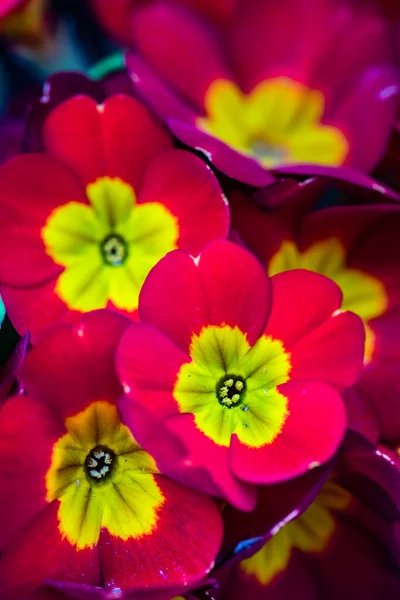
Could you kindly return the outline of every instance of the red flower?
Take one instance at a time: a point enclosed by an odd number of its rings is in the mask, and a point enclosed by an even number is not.
[[[126,590],[175,586],[176,593],[165,592],[162,598],[168,598],[201,579],[211,568],[221,540],[221,520],[216,505],[209,499],[185,488],[161,474],[153,458],[140,447],[120,417],[116,403],[122,391],[116,378],[113,366],[115,348],[130,320],[111,312],[101,311],[85,316],[78,326],[62,325],[49,331],[26,359],[20,376],[29,395],[10,398],[0,410],[0,509],[1,515],[0,548],[4,553],[0,561],[0,595],[3,600],[48,597],[45,593],[49,586],[66,591],[76,588],[77,598],[86,598],[86,590],[120,593]]]
[[[225,531],[228,538],[243,533],[259,551],[247,554],[241,565],[225,565],[212,574],[221,582],[222,592],[218,599],[239,600],[246,597],[270,600],[286,600],[294,595],[302,600],[317,600],[328,598],[332,600],[349,600],[355,596],[376,600],[381,599],[394,600],[400,594],[400,580],[396,563],[400,564],[399,526],[400,506],[400,473],[386,448],[378,449],[363,436],[349,432],[337,457],[322,469],[325,484],[317,489],[305,480],[319,470],[288,483],[262,488],[255,512],[241,513],[229,507],[224,510]],[[263,529],[263,523],[271,523],[270,516],[285,507],[286,511],[292,503],[292,511],[272,529]],[[308,503],[295,503],[294,499],[300,490],[308,489]],[[328,479],[329,467],[333,470]]]
[[[341,294],[339,288],[326,278],[302,271],[295,271],[267,279],[260,264],[249,253],[228,242],[210,244],[196,260],[181,252],[173,252],[163,259],[150,273],[141,293],[139,311],[143,323],[132,326],[123,337],[117,356],[117,366],[127,397],[122,409],[136,436],[153,453],[168,472],[210,493],[223,496],[239,507],[249,510],[255,503],[255,484],[280,482],[299,475],[331,458],[341,442],[346,425],[345,409],[338,391],[350,386],[357,380],[362,364],[364,338],[360,319],[351,313],[341,311]]]
[[[102,104],[86,96],[74,97],[59,105],[46,119],[42,132],[47,154],[26,154],[6,163],[0,170],[0,276],[3,298],[11,320],[20,332],[30,330],[34,338],[48,325],[64,320],[76,321],[83,312],[107,307],[127,313],[135,319],[139,291],[147,274],[157,261],[172,249],[182,248],[196,256],[208,241],[225,237],[229,226],[228,208],[218,184],[210,169],[199,159],[191,154],[172,149],[172,139],[150,116],[144,107],[133,98],[121,95],[110,97]]]
[[[238,0],[231,17],[221,28],[194,11],[184,10],[170,2],[151,3],[136,9],[131,20],[132,41],[140,53],[128,56],[127,63],[136,92],[159,115],[182,142],[203,152],[216,167],[233,178],[260,187],[274,180],[274,173],[325,174],[366,183],[370,180],[360,173],[370,172],[382,157],[392,128],[396,120],[399,92],[399,82],[393,29],[371,4],[346,0],[285,0]]]
[[[238,232],[244,242],[264,264],[270,276],[291,269],[307,269],[329,277],[339,285],[343,294],[343,307],[356,313],[363,319],[366,335],[364,363],[365,368],[356,387],[365,402],[377,412],[382,439],[395,443],[400,441],[400,414],[398,410],[398,395],[400,383],[398,360],[400,349],[400,304],[398,236],[400,225],[400,210],[398,205],[378,203],[369,205],[333,207],[313,212],[303,212],[300,217],[283,208],[267,213],[246,198],[236,195],[231,200],[233,226]]]
[[[283,527],[254,555],[233,568],[224,579],[220,600],[241,600],[248,598],[255,600],[285,600],[294,597],[304,600],[317,600],[328,598],[332,600],[352,600],[355,596],[371,600],[394,600],[400,595],[400,582],[396,565],[381,536],[387,530],[394,530],[396,526],[378,518],[353,496],[334,480],[329,480],[325,485],[315,500],[301,516]]]

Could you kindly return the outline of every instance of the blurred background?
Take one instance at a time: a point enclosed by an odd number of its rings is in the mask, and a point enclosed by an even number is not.
[[[0,0],[0,111],[2,115],[20,115],[23,111],[34,87],[39,85],[51,73],[62,70],[79,70],[88,73],[94,64],[117,49],[95,21],[89,3],[81,0],[31,0],[27,1],[15,0]],[[12,3],[14,10],[9,10]]]

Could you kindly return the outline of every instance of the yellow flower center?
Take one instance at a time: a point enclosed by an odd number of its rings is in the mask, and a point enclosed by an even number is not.
[[[98,541],[101,529],[105,528],[113,535],[125,540],[151,534],[157,525],[159,510],[165,501],[153,475],[159,473],[153,458],[138,445],[127,427],[121,424],[116,407],[103,400],[91,404],[83,411],[65,420],[67,433],[60,438],[53,447],[51,465],[46,476],[47,501],[59,500],[58,526],[62,536],[78,549],[94,546]]]
[[[205,98],[206,117],[197,118],[197,126],[204,131],[221,140],[236,150],[259,161],[262,165],[268,168],[290,164],[309,163],[336,166],[342,165],[349,151],[349,144],[342,131],[333,126],[321,123],[326,108],[323,94],[286,77],[279,77],[266,80],[257,85],[249,94],[244,94],[234,82],[227,80],[215,80],[207,90]]]
[[[137,308],[140,289],[149,271],[167,252],[176,249],[179,236],[179,227],[177,219],[164,205],[156,202],[137,204],[135,192],[131,186],[117,178],[104,177],[87,186],[88,205],[72,201],[53,210],[41,232],[47,254],[58,264],[63,266],[64,270],[57,280],[55,291],[70,309],[85,312],[106,307],[110,301],[121,310],[133,311]]]
[[[364,358],[364,363],[368,364],[372,359],[375,345],[375,335],[368,322],[384,313],[388,305],[388,300],[384,284],[371,275],[357,269],[347,268],[346,263],[346,253],[345,249],[339,240],[334,237],[314,243],[304,251],[300,251],[293,241],[284,241],[269,263],[268,272],[270,276],[292,269],[305,269],[327,276],[339,285],[343,294],[342,309],[354,312],[363,319],[366,335]]]
[[[241,442],[251,447],[258,447],[272,443],[280,432],[288,415],[287,399],[276,387],[288,381],[291,368],[289,355],[285,350],[281,341],[262,335],[254,345],[250,346],[244,333],[237,327],[223,326],[205,326],[198,335],[193,335],[190,347],[191,362],[185,363],[179,371],[173,393],[181,413],[193,413],[197,427],[218,445],[229,447],[232,434],[236,434]]]
[[[257,578],[261,585],[268,585],[276,575],[287,568],[290,558],[292,549],[297,549],[303,552],[321,552],[326,549],[335,531],[335,521],[332,514],[332,510],[345,510],[351,502],[351,495],[345,490],[329,480],[324,486],[316,499],[301,516],[281,528],[265,545],[260,551],[250,558],[242,561],[241,568],[244,572]]]

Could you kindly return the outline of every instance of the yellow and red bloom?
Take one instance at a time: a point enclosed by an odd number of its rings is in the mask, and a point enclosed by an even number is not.
[[[172,587],[179,593],[202,578],[211,568],[221,540],[222,529],[219,511],[211,499],[183,487],[161,474],[155,461],[137,442],[120,417],[117,401],[122,392],[114,371],[114,353],[120,337],[131,321],[110,311],[98,311],[84,317],[78,326],[62,325],[48,331],[25,361],[20,376],[28,395],[9,398],[0,410],[0,447],[4,460],[0,466],[1,548],[4,552],[0,561],[0,593],[2,599],[45,598],[49,586],[67,591],[69,586],[77,588],[77,597],[82,598],[93,587],[115,594],[134,589]],[[167,590],[162,598],[172,597]]]
[[[236,195],[232,200],[233,227],[238,231],[244,242],[264,264],[270,276],[293,269],[305,269],[316,272],[328,277],[339,285],[343,294],[343,307],[359,315],[363,320],[366,336],[363,373],[356,387],[367,404],[371,404],[378,416],[378,427],[384,440],[394,442],[399,441],[400,424],[397,398],[400,384],[400,376],[397,365],[400,348],[399,344],[400,308],[398,237],[400,222],[400,210],[396,204],[378,204],[334,207],[303,214],[299,219],[284,208],[267,213],[243,197]]]
[[[123,337],[117,356],[117,368],[127,396],[122,402],[122,410],[135,435],[174,476],[210,493],[224,497],[236,506],[249,510],[256,500],[256,484],[275,483],[293,478],[329,460],[340,445],[346,426],[346,414],[339,391],[355,383],[362,366],[364,339],[362,323],[354,314],[340,311],[342,299],[338,286],[326,278],[304,271],[285,273],[268,279],[258,261],[239,246],[226,242],[211,243],[195,260],[184,252],[173,252],[159,262],[149,275],[141,292],[139,310],[142,323],[132,326]]]
[[[367,183],[368,179],[360,173],[370,172],[381,158],[396,118],[400,90],[393,29],[373,6],[346,0],[311,0],[307,3],[297,0],[280,3],[270,0],[238,0],[230,17],[222,27],[196,13],[162,1],[137,8],[131,19],[131,36],[140,54],[132,53],[126,60],[136,92],[152,107],[181,141],[205,154],[217,168],[233,178],[260,187],[274,180],[273,172],[320,173]],[[350,172],[348,166],[360,174]]]
[[[169,251],[181,247],[196,256],[208,241],[226,237],[229,225],[229,211],[221,190],[211,171],[200,159],[186,152],[172,149],[172,139],[152,118],[144,107],[131,96],[111,96],[101,104],[86,96],[73,97],[56,107],[44,122],[42,136],[46,152],[42,154],[26,154],[7,163],[0,170],[1,255],[0,276],[4,301],[12,321],[19,331],[30,330],[34,337],[48,325],[64,320],[76,320],[82,313],[101,308],[112,308],[136,318],[139,291],[150,269]]]
[[[350,600],[357,596],[375,600],[379,598],[396,599],[400,592],[400,580],[397,567],[384,540],[383,531],[396,528],[394,524],[389,524],[378,518],[332,478],[324,486],[312,504],[296,519],[285,525],[255,554],[230,571],[230,578],[226,577],[221,596],[222,600],[239,600],[249,597],[255,600],[284,600],[293,597],[309,600],[328,598],[332,600]]]

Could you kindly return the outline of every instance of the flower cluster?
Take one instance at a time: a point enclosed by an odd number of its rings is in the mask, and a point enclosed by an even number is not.
[[[390,2],[347,0],[219,0],[114,0],[92,0],[84,17],[128,51],[108,57],[87,73],[55,73],[28,93],[27,114],[16,117],[20,150],[0,141],[0,355],[0,600],[284,600],[294,597],[306,600],[397,600],[400,595],[400,189],[397,146],[400,87],[400,17]],[[44,1],[5,2],[0,15],[0,33],[8,45],[26,43],[41,53],[63,18]],[[16,124],[5,114],[0,129]]]

